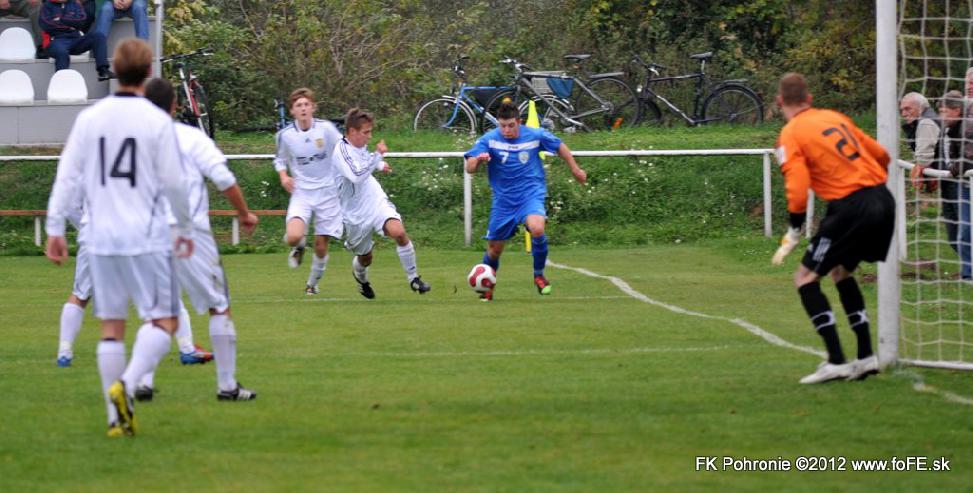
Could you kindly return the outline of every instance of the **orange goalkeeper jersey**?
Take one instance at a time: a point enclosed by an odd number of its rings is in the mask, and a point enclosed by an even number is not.
[[[885,183],[887,176],[886,166],[891,158],[881,145],[862,131],[846,116],[838,112],[824,109],[809,108],[798,114],[788,122],[782,130],[776,147],[777,159],[784,174],[789,213],[806,213],[809,187],[817,196],[829,201],[842,198],[860,189]]]

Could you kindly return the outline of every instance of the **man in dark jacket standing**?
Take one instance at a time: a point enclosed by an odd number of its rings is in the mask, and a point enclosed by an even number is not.
[[[104,34],[93,31],[86,35],[81,32],[89,23],[86,12],[81,0],[48,0],[42,8],[39,21],[41,26],[52,38],[48,49],[49,55],[55,59],[56,70],[68,69],[70,65],[70,56],[92,51],[95,58],[98,75],[98,80],[103,81],[113,78],[114,74],[110,71],[107,56],[107,40]]]

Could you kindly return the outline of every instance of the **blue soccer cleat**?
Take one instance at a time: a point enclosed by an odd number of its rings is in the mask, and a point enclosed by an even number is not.
[[[66,368],[71,367],[73,358],[68,356],[59,356],[57,359],[57,366],[62,368]]]
[[[213,359],[213,354],[207,351],[200,346],[196,345],[193,352],[189,353],[180,352],[180,360],[183,365],[201,364],[205,364]]]

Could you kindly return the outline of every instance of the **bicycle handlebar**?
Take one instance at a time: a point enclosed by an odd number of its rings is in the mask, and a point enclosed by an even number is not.
[[[646,69],[651,71],[657,75],[659,75],[657,70],[664,70],[668,67],[651,62],[647,63],[636,53],[632,61]]]
[[[515,69],[518,73],[531,70],[529,66],[514,59],[509,57],[507,57],[500,60],[500,63],[510,65]]]
[[[198,56],[209,56],[213,55],[213,49],[209,47],[201,48],[193,52],[185,54],[180,54],[172,55],[165,57],[160,58],[160,63],[164,63],[177,60],[185,59]]]

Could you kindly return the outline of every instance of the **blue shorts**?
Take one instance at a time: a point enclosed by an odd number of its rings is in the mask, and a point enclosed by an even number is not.
[[[483,238],[487,240],[500,241],[508,240],[515,235],[517,224],[524,224],[528,215],[539,215],[546,218],[545,198],[541,196],[524,201],[516,208],[499,207],[495,203],[491,210],[487,233]]]

